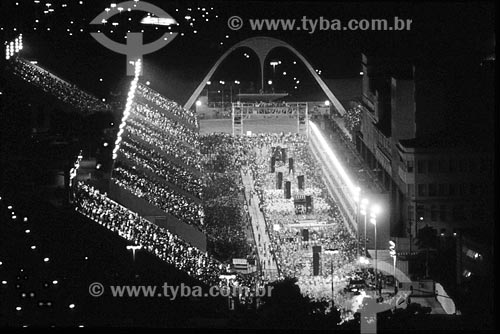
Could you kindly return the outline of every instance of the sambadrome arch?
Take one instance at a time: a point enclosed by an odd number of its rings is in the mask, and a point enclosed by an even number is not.
[[[343,116],[345,112],[344,108],[333,93],[326,84],[316,72],[308,60],[298,51],[293,47],[287,43],[278,39],[270,37],[251,37],[236,44],[226,51],[216,62],[193,93],[184,106],[185,109],[190,109],[204,88],[206,84],[220,65],[225,59],[229,55],[234,51],[240,48],[245,47],[249,48],[255,52],[259,59],[260,65],[261,83],[261,87],[264,88],[264,65],[267,57],[270,51],[278,47],[286,48],[299,58],[306,67],[337,110]]]

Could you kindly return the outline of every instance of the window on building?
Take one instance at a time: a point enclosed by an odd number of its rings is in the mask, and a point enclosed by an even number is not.
[[[480,207],[481,208],[477,208],[477,210],[475,212],[475,216],[477,219],[477,220],[481,222],[485,220],[486,218],[486,214],[484,208]]]
[[[413,221],[414,221],[414,209],[413,205],[409,205],[408,208],[408,220]]]
[[[449,184],[449,196],[456,196],[457,192],[457,185],[455,184]]]
[[[449,162],[449,172],[452,173],[456,172],[456,160],[452,159],[450,159]]]
[[[429,160],[427,166],[428,164],[427,169],[428,169],[428,173],[435,173],[436,171],[436,162],[432,160]]]
[[[438,219],[438,209],[436,205],[431,205],[431,220],[432,222],[436,222]]]
[[[469,159],[468,162],[468,172],[475,172],[476,170],[476,161],[473,159]]]
[[[439,160],[439,173],[447,173],[448,171],[447,161],[445,160]]]
[[[417,205],[416,208],[416,213],[417,219],[419,222],[423,220],[425,220],[425,206],[423,205]]]
[[[430,185],[429,183],[428,191],[428,195],[431,196],[436,196],[437,194],[437,189],[436,184],[432,183]]]
[[[418,196],[427,196],[427,185],[425,184],[418,184]]]
[[[478,185],[474,183],[470,183],[469,186],[469,195],[473,196],[478,194]]]
[[[465,183],[461,183],[459,187],[459,192],[460,196],[466,196],[467,194],[466,184]]]
[[[407,169],[408,173],[413,173],[414,169],[414,162],[412,160],[408,160],[410,161],[407,161]]]
[[[479,167],[481,172],[489,172],[490,170],[490,166],[489,159],[483,158],[480,161],[480,167]]]
[[[417,173],[422,174],[423,174],[427,173],[426,166],[426,160],[418,160],[417,163]]]
[[[453,208],[452,212],[452,216],[454,221],[463,221],[465,217],[465,211],[463,205],[454,205]]]
[[[447,221],[447,206],[445,205],[441,205],[440,208],[439,216],[439,220],[443,222]]]
[[[407,185],[408,195],[410,197],[414,197],[415,195],[415,189],[414,184],[409,184]]]
[[[438,196],[447,196],[446,190],[446,186],[448,185],[444,184],[439,184],[438,187]]]
[[[462,174],[463,173],[467,172],[467,160],[465,159],[461,159],[459,162],[459,170]]]

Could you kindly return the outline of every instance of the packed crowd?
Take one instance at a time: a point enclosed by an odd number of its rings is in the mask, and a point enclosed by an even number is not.
[[[339,250],[334,267],[336,271],[355,260],[356,242],[345,226],[339,209],[329,195],[318,171],[318,167],[308,149],[306,138],[296,134],[270,134],[247,137],[248,144],[256,155],[249,163],[249,167],[255,178],[255,188],[261,201],[260,206],[265,215],[268,231],[271,241],[271,251],[275,253],[282,276],[297,277],[301,283],[312,275],[312,246],[320,245],[325,249],[330,248]],[[273,152],[273,147],[279,147],[286,148],[288,157],[294,157],[295,170],[305,175],[306,184],[303,190],[298,189],[296,178],[289,174],[288,163],[276,161],[276,172],[282,171],[284,176],[292,182],[292,194],[312,195],[313,210],[308,213],[303,212],[297,215],[293,198],[289,199],[284,199],[284,191],[276,188],[276,173],[270,173],[270,159]],[[315,222],[311,228],[309,240],[304,241],[301,231],[304,227],[299,224],[299,220]],[[329,266],[324,266],[321,275],[325,280],[331,275]]]
[[[196,278],[208,284],[218,284],[220,275],[226,272],[229,267],[217,261],[204,252],[190,245],[163,228],[149,222],[133,212],[113,201],[93,187],[82,182],[78,182],[75,190],[76,210],[110,230],[117,233],[122,237],[133,242],[147,250],[168,263]]]
[[[75,85],[69,83],[57,77],[51,73],[32,63],[20,57],[12,57],[13,73],[21,78],[25,81],[34,85],[65,103],[84,113],[89,113],[110,110],[110,106],[102,102],[94,96],[91,95],[83,91]]]
[[[200,149],[204,157],[203,162],[204,167],[219,172],[225,172],[227,167],[233,171],[239,170],[243,165],[247,165],[253,158],[252,153],[252,147],[245,141],[243,137],[233,137],[232,135],[225,133],[215,133],[202,137]]]
[[[184,196],[172,190],[164,183],[153,177],[142,172],[137,168],[129,166],[121,161],[117,161],[113,173],[113,179],[116,184],[129,191],[136,196],[144,199],[151,204],[176,217],[182,221],[197,227],[203,231],[203,209],[201,205],[189,200]]]
[[[134,103],[132,110],[132,116],[138,120],[142,119],[146,121],[148,125],[153,125],[163,131],[165,135],[180,140],[183,144],[187,144],[195,148],[199,148],[199,141],[196,132],[191,128],[184,125],[180,122],[172,119],[168,116],[168,111],[162,112],[153,107],[140,103]]]
[[[120,152],[124,157],[138,166],[141,166],[151,172],[156,174],[164,179],[168,182],[188,192],[197,198],[201,199],[203,186],[201,178],[188,170],[179,166],[163,156],[163,155],[154,150],[149,149],[139,141],[135,140],[132,138],[128,138],[120,145]]]
[[[236,151],[233,141],[234,137],[220,134],[211,134],[200,138],[203,155],[203,166],[205,173],[205,185],[203,199],[205,214],[205,225],[209,242],[209,248],[218,259],[229,261],[233,258],[248,258],[254,256],[253,243],[249,243],[249,235],[250,217],[247,208],[244,204],[243,187],[239,171],[244,158],[244,153]]]
[[[195,113],[189,110],[183,108],[173,101],[167,99],[159,93],[144,85],[139,83],[137,87],[136,94],[146,102],[151,105],[154,105],[179,119],[196,128],[198,128],[198,122]]]
[[[156,131],[149,126],[147,122],[140,121],[137,119],[131,118],[127,120],[126,130],[129,134],[139,139],[152,146],[157,150],[161,151],[164,154],[171,156],[184,165],[200,170],[200,155],[197,150],[182,145],[180,140],[176,141],[171,138],[167,137],[165,132]]]

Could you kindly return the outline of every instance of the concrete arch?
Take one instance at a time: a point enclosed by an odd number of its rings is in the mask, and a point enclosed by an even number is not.
[[[215,63],[191,96],[185,104],[184,109],[190,109],[204,88],[208,80],[209,80],[220,65],[232,52],[242,47],[247,47],[253,50],[257,55],[259,59],[261,75],[261,87],[264,87],[264,66],[266,58],[270,51],[278,47],[286,48],[299,58],[306,67],[337,110],[342,115],[346,114],[344,108],[333,93],[319,75],[315,71],[313,67],[307,59],[296,49],[287,43],[278,39],[270,37],[262,37],[251,37],[236,44],[226,51]]]

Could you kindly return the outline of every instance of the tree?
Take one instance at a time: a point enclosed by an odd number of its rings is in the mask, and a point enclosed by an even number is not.
[[[361,117],[362,113],[361,104],[359,103],[352,103],[352,106],[347,110],[345,115],[344,116],[344,120],[346,129],[350,132],[353,137],[356,131],[359,130],[361,123]]]
[[[271,295],[263,298],[264,303],[259,318],[262,322],[262,326],[268,328],[313,329],[327,329],[334,328],[340,321],[340,313],[336,310],[329,313],[325,313],[329,306],[329,301],[314,301],[307,297],[301,294],[300,289],[295,278],[288,278],[284,280],[272,283],[271,286],[273,287]]]

